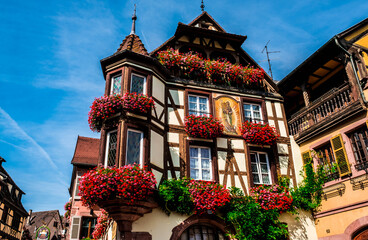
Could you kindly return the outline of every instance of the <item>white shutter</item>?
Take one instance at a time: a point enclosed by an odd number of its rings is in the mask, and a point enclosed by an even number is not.
[[[73,217],[71,222],[72,222],[71,230],[70,233],[71,235],[70,239],[79,239],[80,229],[81,221],[81,217]]]

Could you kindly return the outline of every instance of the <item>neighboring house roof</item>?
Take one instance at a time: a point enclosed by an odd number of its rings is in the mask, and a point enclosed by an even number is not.
[[[98,139],[86,137],[78,136],[77,142],[73,158],[71,162],[74,165],[84,165],[97,166],[98,164],[99,148],[100,140]]]
[[[58,210],[49,210],[51,211],[32,212],[29,218],[29,220],[26,224],[25,226],[30,232],[31,237],[32,235],[32,239],[36,239],[36,231],[39,227],[44,226],[46,226],[50,228],[51,233],[50,239],[52,238],[54,233],[61,234],[58,232],[58,228],[63,225],[62,224],[61,218]],[[54,222],[57,221],[58,223],[58,227],[54,227]]]
[[[143,55],[148,56],[148,53],[142,42],[138,36],[134,34],[131,34],[127,36],[126,37],[120,45],[120,46],[117,50],[117,52],[121,52],[125,50],[129,50]]]

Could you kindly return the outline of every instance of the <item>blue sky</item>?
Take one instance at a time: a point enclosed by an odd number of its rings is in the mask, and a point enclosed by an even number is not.
[[[69,199],[68,190],[72,168],[70,162],[73,155],[77,136],[99,137],[99,135],[90,131],[87,122],[87,113],[94,98],[103,95],[105,82],[99,64],[99,60],[114,53],[125,36],[130,33],[133,4],[137,3],[137,33],[150,52],[174,34],[178,22],[188,23],[200,14],[200,0],[173,1],[169,0],[136,0],[74,1],[70,0],[58,1],[25,1],[13,0],[0,2],[0,155],[8,161],[3,165],[26,194],[23,199],[24,208],[35,211],[59,209],[63,212],[63,205]],[[269,39],[269,50],[281,52],[271,55],[274,78],[280,80],[329,39],[338,33],[367,17],[368,3],[364,0],[339,1],[335,0],[313,1],[308,0],[298,1],[285,0],[273,1],[212,0],[205,1],[206,9],[227,32],[249,36],[242,47],[267,71],[266,56],[260,52]]]

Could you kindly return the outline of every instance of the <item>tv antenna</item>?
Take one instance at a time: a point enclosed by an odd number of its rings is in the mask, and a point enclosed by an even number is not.
[[[267,59],[269,67],[269,73],[270,73],[272,80],[273,78],[273,76],[271,66],[271,61],[269,55],[271,53],[280,53],[280,51],[268,51],[268,45],[270,41],[270,39],[266,44],[264,48],[261,53],[265,52],[263,51],[266,50]]]

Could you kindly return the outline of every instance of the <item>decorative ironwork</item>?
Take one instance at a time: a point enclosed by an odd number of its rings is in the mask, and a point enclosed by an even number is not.
[[[368,174],[365,174],[350,180],[350,182],[352,185],[353,190],[357,190],[360,189],[364,190],[364,188],[368,187]]]
[[[362,162],[361,162],[355,165],[356,170],[359,171],[363,170],[367,172],[368,174],[368,161],[364,161]]]
[[[340,183],[338,184],[337,184],[327,187],[323,189],[323,195],[325,200],[327,200],[329,198],[337,196],[342,196],[345,192],[346,187],[344,183]]]
[[[335,173],[331,173],[327,175],[326,176],[325,183],[326,181],[326,183],[334,180],[339,179],[339,173],[337,172],[333,172]]]

